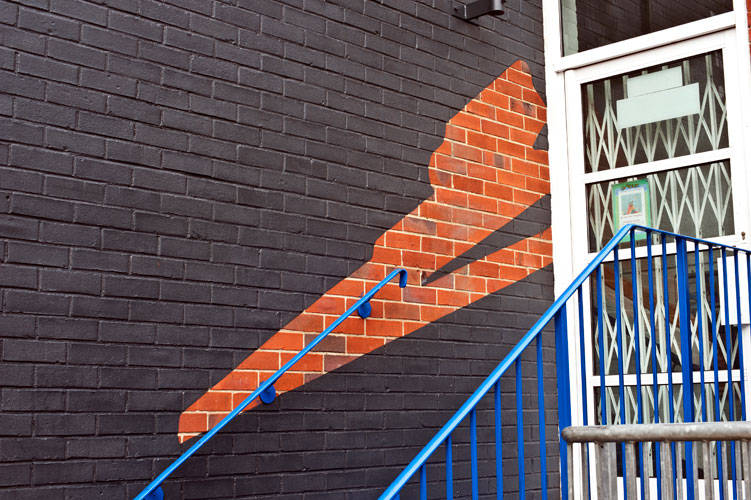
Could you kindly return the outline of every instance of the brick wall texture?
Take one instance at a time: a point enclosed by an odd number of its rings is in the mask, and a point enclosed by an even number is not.
[[[387,287],[374,302],[372,319],[353,318],[279,388],[275,403],[246,411],[164,485],[167,498],[375,499],[552,302],[552,280],[540,0],[508,0],[506,14],[467,22],[451,17],[451,0],[0,0],[0,500],[130,499],[193,442],[179,441],[203,430],[290,353],[390,270],[401,265],[409,270],[408,288]],[[539,484],[536,387],[524,384],[528,484]],[[481,493],[494,496],[491,415],[479,412]],[[505,486],[510,499],[516,490],[515,413],[508,413],[504,435]],[[457,495],[467,494],[467,436],[456,436]],[[555,380],[546,381],[549,437],[555,435]],[[545,336],[546,376],[553,377],[552,337]],[[514,382],[502,386],[504,408],[512,409]],[[431,476],[431,488],[441,488],[438,474]],[[532,379],[535,368],[531,364],[522,377]],[[552,454],[547,468],[558,470]]]

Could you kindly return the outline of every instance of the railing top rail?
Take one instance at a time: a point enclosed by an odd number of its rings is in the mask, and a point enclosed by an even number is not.
[[[521,355],[524,350],[529,346],[596,269],[603,264],[609,255],[632,230],[642,231],[685,240],[721,249],[738,250],[751,254],[751,251],[724,244],[682,235],[668,231],[633,224],[629,224],[620,228],[613,237],[597,254],[547,310],[470,397],[411,462],[403,470],[379,498],[379,500],[389,500],[397,497],[398,493],[410,479],[417,473],[419,469],[448,437]]]
[[[362,305],[370,301],[377,292],[398,275],[400,288],[404,288],[407,283],[407,270],[398,268],[390,273],[332,323],[312,341],[271,376],[259,385],[257,389],[195,443],[135,497],[134,500],[151,500],[151,498],[162,498],[149,496],[158,490],[162,482],[168,477],[210,439],[255,400],[268,389],[290,368],[315,347],[332,331],[356,311]]]
[[[565,428],[561,433],[562,438],[569,443],[598,443],[643,442],[716,441],[751,440],[751,422],[741,421],[733,422],[662,423],[656,424],[639,424],[596,426],[573,426]]]

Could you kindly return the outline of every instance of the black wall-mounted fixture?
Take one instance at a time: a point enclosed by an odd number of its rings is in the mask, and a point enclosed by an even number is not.
[[[499,15],[504,13],[503,6],[503,0],[476,0],[468,4],[456,4],[453,9],[455,16],[465,20],[470,20],[485,15],[490,14]]]

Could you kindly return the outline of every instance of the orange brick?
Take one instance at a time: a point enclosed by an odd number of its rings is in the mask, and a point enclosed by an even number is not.
[[[238,368],[232,372],[215,386],[214,389],[219,390],[253,390],[259,386],[259,377],[257,371],[242,370]]]
[[[466,108],[470,113],[488,118],[495,118],[495,107],[481,102],[476,100],[473,100],[468,104]]]
[[[513,200],[513,188],[502,184],[494,183],[487,183],[485,186],[485,193],[486,195],[497,199],[501,199],[510,201]]]
[[[342,334],[364,334],[365,329],[364,320],[358,316],[356,312],[353,315],[346,319],[338,326],[333,331]]]
[[[221,421],[229,412],[229,410],[221,413],[212,413],[208,414],[208,420],[209,428],[213,427]],[[250,408],[258,405],[258,403],[256,402],[250,404],[249,407]]]
[[[208,414],[204,412],[186,411],[179,417],[179,430],[181,433],[192,432],[203,432],[208,430]]]
[[[436,201],[439,203],[443,203],[459,207],[467,207],[467,194],[461,191],[443,188],[438,188],[435,190],[436,196]]]
[[[536,240],[533,239],[528,242],[529,251],[535,254],[543,256],[552,256],[552,243],[548,241]]]
[[[344,365],[359,358],[359,356],[345,355],[334,355],[326,354],[324,360],[324,368],[326,372],[330,372],[335,370]]]
[[[369,337],[348,337],[347,342],[347,352],[350,354],[366,354],[383,346],[385,343],[384,339]]]
[[[437,236],[444,238],[448,238],[454,240],[467,240],[468,230],[466,226],[462,226],[460,225],[443,222],[437,222]]]
[[[468,166],[468,174],[470,177],[482,179],[489,181],[495,181],[497,177],[496,168],[481,164],[474,163],[470,163]],[[483,191],[472,191],[476,193],[480,193]]]
[[[447,155],[451,154],[451,142],[449,141],[444,140],[442,143],[434,152],[435,155]]]
[[[482,120],[482,132],[493,136],[508,139],[509,137],[509,127],[506,125],[495,121],[487,120]]]
[[[315,351],[329,353],[341,353],[345,352],[345,340],[343,335],[334,333],[330,333],[316,346]],[[317,335],[311,334],[307,334],[305,337],[305,344],[307,345],[314,340]]]
[[[380,263],[369,262],[361,267],[351,275],[351,279],[361,279],[366,281],[379,281],[386,277],[385,267]],[[367,282],[365,286],[369,286]]]
[[[322,331],[324,327],[323,324],[324,317],[322,314],[308,313],[304,313],[298,316],[285,326],[285,329],[302,332],[318,332]]]
[[[310,352],[304,356],[294,365],[290,369],[290,371],[301,372],[310,372],[312,371],[319,372],[323,370],[323,355],[315,352]],[[281,353],[281,358],[282,366],[297,354],[295,353]]]
[[[529,89],[534,89],[531,75],[525,72],[520,71],[512,67],[506,71],[507,78],[511,81]]]
[[[467,133],[467,143],[468,145],[491,151],[497,151],[497,139],[493,136],[471,131]]]
[[[532,192],[524,190],[518,189],[514,189],[513,201],[517,203],[529,206],[537,202],[540,198],[540,193]]]
[[[279,363],[279,352],[270,352],[260,349],[265,349],[265,343],[263,347],[255,351],[238,365],[235,371],[274,370],[278,369],[281,365]],[[286,332],[282,331],[275,336],[281,336]],[[300,346],[297,350],[299,351],[303,347],[301,341]],[[302,340],[302,334],[299,334],[300,339]]]
[[[399,319],[395,319],[374,320],[369,319],[366,323],[366,335],[372,337],[401,337],[403,334],[403,322]],[[411,305],[419,312],[419,306],[415,305]]]
[[[527,276],[527,271],[523,268],[511,266],[503,266],[503,264],[500,268],[500,277],[504,279],[515,281],[521,280]]]
[[[279,393],[288,391],[296,389],[304,384],[304,375],[301,373],[286,372],[276,381],[274,385],[276,389]]]
[[[243,402],[246,398],[252,394],[252,392],[243,391],[245,392],[232,392],[232,405],[233,409]],[[249,406],[250,407],[254,406],[252,402]],[[256,398],[256,400],[260,398]]]
[[[398,286],[398,279],[387,284],[380,290],[376,296],[376,299],[380,300],[389,301],[402,301],[402,293],[403,289]],[[414,274],[414,270],[412,272],[408,274]],[[410,283],[410,280],[407,281]]]
[[[495,83],[495,90],[500,93],[509,96],[518,98],[522,98],[523,94],[523,88],[519,85],[508,80],[498,79]]]
[[[535,104],[540,107],[544,107],[545,104],[540,95],[533,89],[528,89],[523,89],[522,99],[527,102]]]
[[[404,233],[388,232],[386,238],[386,246],[393,249],[397,249],[419,251],[420,247],[420,236],[408,233]]]
[[[499,148],[499,152],[500,152],[509,156],[521,158],[523,159],[526,158],[526,154],[525,147],[519,144],[500,139],[498,140]]]
[[[510,140],[516,142],[529,145],[533,145],[537,137],[537,132],[531,132],[519,129],[513,128],[510,131]]]
[[[452,290],[438,290],[437,301],[438,305],[442,305],[459,307],[463,307],[469,303],[469,296],[468,292]]]
[[[528,253],[517,252],[515,256],[516,264],[522,266],[528,267],[537,268],[541,267],[541,263],[542,261],[541,256]]]
[[[429,175],[430,181],[432,186],[441,186],[450,187],[451,185],[452,176],[449,172],[438,170],[437,165],[438,161],[433,159],[439,158],[435,156],[431,156],[431,163],[435,163],[435,165],[431,165],[431,170],[430,168]],[[447,158],[447,162],[457,161],[461,161],[450,157],[441,156],[440,158]]]
[[[452,118],[449,123],[452,125],[464,128],[475,130],[481,130],[481,119],[466,112],[462,111]]]
[[[412,303],[390,303],[385,303],[384,310],[384,317],[388,319],[413,320],[419,320],[420,316],[419,305]],[[368,334],[371,334],[368,329]]]
[[[471,274],[478,276],[483,276],[493,278],[500,278],[500,267],[497,263],[486,260],[481,261],[477,261],[470,264],[470,270]]]
[[[366,284],[363,278],[358,279],[356,278],[347,278],[336,285],[327,293],[330,295],[338,295],[346,297],[352,297],[354,296],[359,297],[365,293]],[[370,265],[366,264],[363,268]]]
[[[525,188],[526,186],[527,177],[513,172],[507,171],[499,172],[499,182],[504,185],[508,186],[512,186],[520,188]]]
[[[514,203],[510,203],[503,200],[499,200],[499,213],[505,216],[510,218],[514,218],[520,214],[526,207],[522,205]]]
[[[472,225],[479,226],[482,224],[482,214],[480,214],[475,211],[462,209],[460,208],[454,208],[453,221],[462,224]]]
[[[426,216],[434,220],[451,222],[453,219],[453,213],[454,209],[449,205],[434,203],[428,203],[424,205],[427,213]]]
[[[421,287],[407,287],[404,291],[404,301],[407,302],[422,304],[436,304],[436,290],[431,288]]]
[[[403,251],[403,266],[408,267],[422,269],[435,269],[435,255],[422,252],[417,252]]]
[[[421,312],[421,319],[423,322],[430,323],[455,311],[455,308],[451,307],[429,306],[423,305],[420,310]]]
[[[480,99],[484,102],[491,105],[508,109],[509,105],[509,100],[508,96],[504,95],[489,88],[486,88],[480,95]]]
[[[539,177],[539,170],[540,168],[538,164],[533,162],[529,162],[518,158],[511,159],[511,171],[528,176],[535,177]]]
[[[494,198],[487,197],[474,195],[469,195],[469,208],[486,212],[495,213],[498,207],[497,202]]]
[[[510,108],[512,112],[519,113],[527,116],[536,117],[536,106],[520,99],[514,99],[512,98],[510,103],[511,107]]]
[[[543,150],[528,149],[526,156],[526,159],[530,161],[534,161],[541,164],[545,165],[549,165],[548,156],[548,152]]]
[[[427,252],[435,254],[453,255],[453,244],[450,240],[437,238],[423,237],[422,240],[422,245],[421,247],[423,252]]]
[[[486,291],[486,280],[482,278],[470,276],[455,276],[455,286],[457,290],[466,290],[464,291],[483,293]]]
[[[422,235],[436,235],[436,222],[421,218],[411,216],[407,216],[403,221],[403,230],[406,232],[416,233]]]
[[[319,299],[307,309],[308,312],[326,314],[335,314],[344,310],[344,299],[338,297],[324,296]]]
[[[405,321],[403,324],[403,336],[408,335],[421,328],[427,323],[420,321],[413,322],[409,321]]]
[[[489,228],[497,229],[502,227],[506,224],[512,220],[508,217],[506,217],[494,214],[483,214],[483,226]]]
[[[450,123],[445,126],[446,128],[445,135],[447,139],[449,139],[461,142],[466,142],[466,130],[459,127]]]
[[[226,392],[210,391],[203,396],[193,405],[193,409],[200,411],[216,412],[223,411],[231,411],[232,407],[232,392]]]
[[[488,261],[497,263],[502,264],[514,264],[514,251],[508,248],[505,248],[494,252],[486,257]]]
[[[303,348],[304,335],[301,333],[282,330],[275,335],[263,344],[262,348],[265,350],[298,351]],[[248,366],[245,368],[251,368],[264,369],[264,365],[258,365],[254,366]],[[252,358],[255,353],[248,358],[248,359]],[[257,351],[260,357],[260,351]],[[271,359],[269,355],[269,360]]]
[[[541,131],[545,124],[545,122],[531,117],[526,117],[524,120],[524,128],[528,131],[535,134],[535,137]]]
[[[454,188],[465,192],[480,193],[484,193],[484,184],[482,180],[476,178],[456,175],[458,176],[454,176],[453,182]],[[476,165],[475,163],[470,165]]]
[[[402,260],[401,257],[401,251],[397,249],[392,249],[380,246],[374,248],[373,255],[373,260],[386,264],[397,266],[401,265]]]
[[[482,161],[482,150],[478,148],[455,143],[454,142],[452,150],[452,154],[456,157],[476,162]]]
[[[526,188],[532,191],[544,194],[550,193],[550,182],[546,180],[539,179],[537,178],[527,177],[526,182]]]

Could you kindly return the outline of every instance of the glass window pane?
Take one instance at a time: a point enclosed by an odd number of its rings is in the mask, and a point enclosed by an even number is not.
[[[733,199],[731,189],[730,163],[726,161],[649,174],[638,178],[624,179],[632,182],[647,178],[649,200],[650,226],[685,235],[703,238],[711,238],[734,234]],[[616,180],[587,185],[589,245],[591,253],[600,250],[612,237],[622,224],[616,225],[613,201],[614,186],[620,184],[622,180]],[[641,240],[636,243],[642,245],[646,242]]]
[[[585,172],[600,171],[714,150],[729,147],[722,54],[720,50],[704,54],[635,72],[587,83],[582,86],[582,98],[584,131]]]
[[[661,30],[702,19],[734,10],[732,0],[583,0],[561,0],[563,46],[565,55],[569,55]]]

